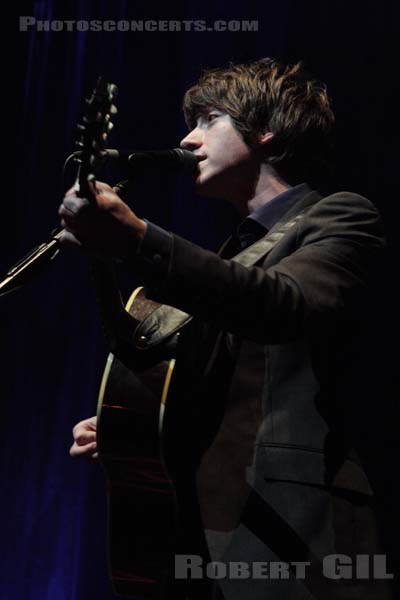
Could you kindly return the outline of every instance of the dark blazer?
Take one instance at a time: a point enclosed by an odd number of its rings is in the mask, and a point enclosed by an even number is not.
[[[184,403],[188,434],[180,439],[188,453],[195,438],[198,451],[196,491],[211,558],[225,562],[268,563],[273,572],[258,578],[225,578],[218,582],[226,600],[385,598],[392,598],[386,580],[335,579],[335,554],[346,555],[355,567],[356,555],[383,554],[373,509],[373,492],[356,450],[362,435],[359,393],[365,394],[363,357],[367,339],[371,300],[386,250],[380,217],[370,201],[347,191],[322,198],[314,191],[283,216],[286,222],[306,207],[306,213],[267,254],[261,257],[253,267],[240,265],[240,256],[232,260],[232,244],[227,242],[220,257],[175,235],[154,250],[156,275],[149,284],[149,295],[158,301],[178,308],[196,317],[181,334],[172,384],[172,396]],[[305,572],[293,578],[293,568],[279,577],[274,571],[278,562],[290,563],[306,561]],[[282,225],[282,220],[268,233],[269,237]]]

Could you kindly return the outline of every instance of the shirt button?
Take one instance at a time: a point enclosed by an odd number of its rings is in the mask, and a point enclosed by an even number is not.
[[[137,346],[141,348],[143,348],[147,346],[148,341],[146,336],[142,335],[142,337],[141,335],[137,341]]]
[[[153,263],[158,264],[160,264],[162,261],[162,256],[160,254],[157,254],[153,255]]]

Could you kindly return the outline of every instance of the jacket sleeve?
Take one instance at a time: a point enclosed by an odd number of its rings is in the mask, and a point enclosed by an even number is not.
[[[134,261],[146,283],[149,296],[158,301],[176,307],[221,329],[261,343],[281,343],[299,338],[308,328],[333,327],[367,291],[374,271],[382,259],[385,246],[382,224],[377,211],[367,199],[351,193],[343,192],[325,198],[316,203],[296,226],[296,232],[289,231],[287,235],[297,235],[295,251],[268,268],[257,266],[245,267],[232,260],[224,260],[212,252],[203,249],[180,237],[156,228],[159,233],[148,237]],[[285,237],[278,243],[285,244]]]

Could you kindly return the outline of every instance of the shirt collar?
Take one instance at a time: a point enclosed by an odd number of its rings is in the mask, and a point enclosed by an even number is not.
[[[311,188],[306,183],[302,183],[285,191],[254,211],[240,223],[233,238],[242,250],[264,236],[280,219],[295,204],[311,192]]]
[[[261,206],[251,213],[247,218],[252,219],[269,231],[291,207],[306,196],[311,190],[307,183],[302,183],[291,188],[273,198],[272,200]]]

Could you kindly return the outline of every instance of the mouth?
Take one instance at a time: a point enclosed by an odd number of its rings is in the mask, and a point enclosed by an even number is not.
[[[196,170],[194,174],[194,179],[197,184],[198,182],[201,174],[201,170],[200,163],[205,161],[207,157],[204,155],[196,155],[198,162]]]

